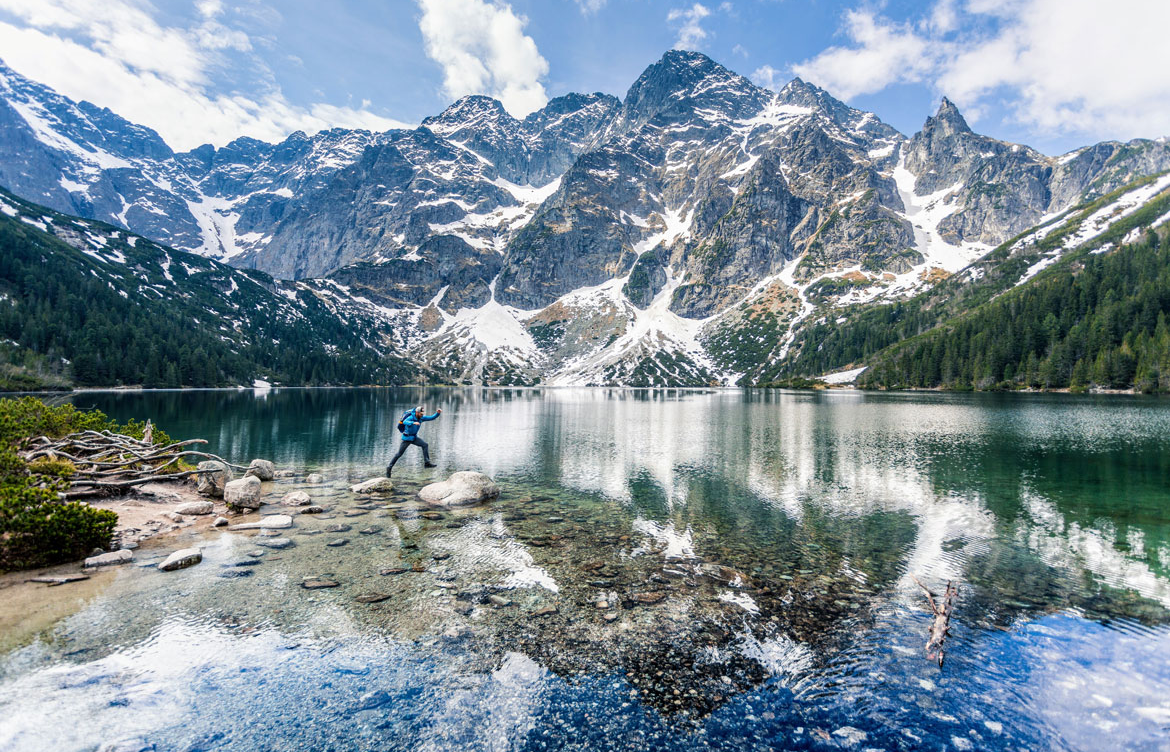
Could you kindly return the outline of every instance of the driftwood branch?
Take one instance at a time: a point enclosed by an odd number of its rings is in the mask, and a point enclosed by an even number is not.
[[[915,576],[910,574],[914,580],[925,593],[929,606],[934,617],[928,629],[928,638],[925,646],[927,658],[931,660],[937,660],[940,669],[944,661],[944,645],[949,634],[949,625],[954,604],[954,600],[958,593],[958,587],[948,580],[945,592],[942,597],[942,607],[938,605],[934,596],[928,588]]]
[[[71,488],[61,496],[66,499],[113,494],[148,482],[183,479],[198,474],[198,470],[182,470],[180,463],[185,459],[218,461],[236,470],[246,470],[243,466],[235,465],[214,454],[194,450],[188,447],[205,444],[207,440],[195,439],[158,445],[107,431],[83,431],[56,439],[45,436],[31,437],[23,443],[20,454],[27,462],[41,459],[70,461],[74,466]],[[148,436],[153,433],[148,423]]]

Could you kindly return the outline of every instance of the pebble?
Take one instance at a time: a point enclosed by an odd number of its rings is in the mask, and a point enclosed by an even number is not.
[[[368,510],[354,509],[343,511],[343,515],[346,517],[353,517],[362,516],[368,514]]]
[[[419,514],[420,517],[427,520],[440,520],[444,519],[444,515],[438,512],[428,511]]]
[[[441,561],[450,558],[451,554],[447,552],[443,552],[441,553],[436,553],[432,554],[432,558],[436,561]]]
[[[375,525],[366,528],[359,531],[360,534],[367,535],[372,535],[380,533],[383,529],[380,527]]]
[[[512,606],[512,602],[506,597],[496,594],[491,594],[488,599],[492,604],[498,607]]]
[[[532,616],[544,616],[558,613],[558,608],[553,605],[549,605],[540,608],[532,612]]]
[[[611,611],[603,614],[603,619],[607,622],[611,622],[615,621],[618,617],[617,613]]]
[[[343,539],[336,539],[328,542],[326,545],[332,547],[340,547],[345,545],[349,542],[348,539],[341,538]]]
[[[379,574],[383,576],[392,575],[396,575],[404,573],[411,570],[405,567],[388,567],[380,570]]]
[[[216,528],[228,526],[230,524],[228,519],[224,517],[220,516],[213,521],[213,527],[217,527]]]
[[[355,597],[355,601],[361,603],[377,603],[386,600],[391,597],[389,594],[377,593],[367,593]]]
[[[338,587],[339,583],[335,580],[319,577],[311,577],[305,579],[301,584],[304,589],[317,589]]]

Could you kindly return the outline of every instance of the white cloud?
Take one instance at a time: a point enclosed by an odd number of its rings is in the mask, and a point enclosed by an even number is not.
[[[693,50],[698,48],[704,40],[708,38],[709,34],[701,25],[702,21],[712,14],[706,6],[696,2],[689,8],[676,8],[669,11],[667,18],[668,23],[678,26],[678,37],[674,47],[678,49],[684,49]]]
[[[312,132],[329,127],[360,127],[383,130],[404,125],[362,109],[319,103],[301,106],[291,104],[276,87],[249,94],[215,91],[211,82],[214,72],[231,62],[222,56],[225,52],[248,53],[252,47],[249,36],[218,21],[224,6],[219,0],[204,0],[195,5],[201,19],[198,27],[182,28],[164,26],[155,21],[145,6],[128,0],[107,0],[101,4],[83,0],[0,0],[0,8],[16,19],[13,23],[0,23],[0,55],[11,68],[76,100],[84,99],[112,110],[128,120],[155,128],[174,149],[186,149],[208,142],[221,145],[242,135],[277,142],[296,129]]]
[[[749,57],[749,52],[744,46],[740,44],[736,44],[732,49],[732,53],[747,58]]]
[[[830,47],[811,60],[792,66],[796,75],[814,82],[845,99],[880,90],[893,83],[921,81],[931,70],[930,43],[908,25],[895,23],[877,16],[871,10],[850,10],[845,15],[845,30],[853,45],[849,47]]]
[[[763,65],[755,70],[750,76],[750,80],[759,86],[774,90],[779,90],[784,84],[782,72],[769,65]]]
[[[1114,0],[1104,12],[1098,0],[969,0],[961,7],[953,0],[938,0],[916,24],[898,23],[863,9],[847,12],[843,29],[850,44],[828,48],[815,57],[792,67],[795,72],[847,99],[897,83],[924,82],[975,113],[995,102],[1005,102],[1015,120],[1051,134],[1075,134],[1093,137],[1123,138],[1170,135],[1170,45],[1165,44],[1165,30],[1170,27],[1170,4],[1162,0]]]
[[[548,99],[541,80],[548,73],[548,63],[541,55],[533,39],[523,33],[527,19],[514,13],[510,5],[492,0],[417,0],[423,14],[419,22],[428,55],[444,69],[444,93],[454,98],[470,94],[486,94],[497,98],[512,115],[522,116],[542,107]]]
[[[607,0],[575,0],[582,14],[588,16],[596,13],[607,4]]]

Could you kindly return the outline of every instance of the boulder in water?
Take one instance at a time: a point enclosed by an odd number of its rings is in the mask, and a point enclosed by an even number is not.
[[[306,478],[306,482],[312,484],[318,484],[324,482],[324,476],[318,473],[310,473]]]
[[[475,505],[496,499],[500,492],[499,488],[490,477],[482,473],[471,471],[460,471],[452,474],[445,480],[424,486],[419,492],[420,498],[429,504],[445,507],[457,507]]]
[[[224,488],[223,494],[225,502],[229,508],[258,510],[261,505],[260,497],[261,489],[261,482],[256,476],[247,476],[238,480],[228,482]]]
[[[282,497],[282,504],[289,506],[307,506],[311,504],[311,498],[305,491],[291,491]]]
[[[394,488],[393,484],[389,478],[381,477],[376,477],[350,487],[350,491],[356,494],[364,494],[387,493],[392,492]]]
[[[225,463],[213,460],[199,462],[197,468],[198,472],[196,486],[197,493],[201,495],[216,498],[223,498],[227,483],[232,482],[233,476],[232,471]]]
[[[274,463],[270,461],[261,459],[253,459],[250,464],[245,474],[246,475],[257,477],[262,481],[269,481],[273,479],[276,471]]]
[[[229,527],[229,530],[243,530],[264,529],[271,530],[288,528],[292,527],[293,523],[291,516],[279,514],[264,516],[258,521],[236,524]]]
[[[172,571],[192,566],[202,561],[202,554],[200,549],[196,548],[189,548],[176,551],[171,554],[162,562],[158,565],[158,569],[162,571]]]
[[[134,560],[134,556],[132,551],[123,549],[116,551],[94,555],[87,558],[84,562],[84,567],[91,568],[124,564]]]

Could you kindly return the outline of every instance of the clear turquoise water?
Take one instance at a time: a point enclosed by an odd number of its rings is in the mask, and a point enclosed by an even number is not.
[[[269,485],[267,499],[301,487],[331,509],[324,519],[297,518],[293,548],[265,553],[248,577],[221,578],[257,546],[246,534],[217,532],[169,543],[204,547],[204,563],[176,574],[126,567],[90,602],[33,641],[0,657],[0,749],[27,750],[153,749],[258,750],[311,749],[1166,749],[1170,731],[1170,401],[1134,397],[600,390],[291,390],[227,392],[86,393],[72,399],[122,419],[150,417],[174,436],[205,436],[212,451],[239,462],[258,457],[327,476],[321,488],[293,479]],[[402,411],[420,401],[445,413],[423,430],[440,467],[426,472],[413,449],[400,464],[399,492],[364,510],[346,484],[378,473],[398,441],[393,425]],[[491,507],[422,518],[413,491],[459,468],[480,470],[500,481],[505,495]],[[929,618],[912,573],[939,591],[948,579],[961,585],[944,667],[928,662],[922,650]],[[692,573],[702,562],[733,568],[752,581],[744,589]],[[306,576],[333,576],[339,588],[304,590]],[[426,571],[382,576],[385,566],[413,566]],[[372,591],[388,597],[372,605],[356,599]],[[495,607],[488,592],[511,602]]]

